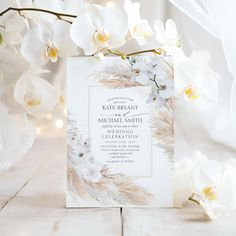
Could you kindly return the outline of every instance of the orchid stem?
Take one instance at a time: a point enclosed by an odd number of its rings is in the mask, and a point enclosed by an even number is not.
[[[108,51],[108,54],[105,55],[107,55],[112,54],[117,56],[126,57],[128,57],[126,55],[121,52],[117,51],[114,51],[110,49],[106,50]]]
[[[4,10],[5,11],[0,12],[0,17],[7,13],[11,11],[15,11],[19,13],[20,15],[24,17],[23,12],[31,11],[32,12],[41,12],[49,14],[54,15],[60,20],[67,21],[65,22],[72,23],[71,21],[61,18],[64,17],[75,18],[78,16],[64,13],[56,12],[49,10],[38,8],[31,8],[33,7],[27,8],[20,8],[10,7]],[[108,53],[104,55],[114,54],[113,55],[119,56],[123,59],[125,59],[128,57],[141,54],[148,53],[152,53],[161,55],[164,54],[164,50],[161,48],[157,48],[159,49],[152,49],[134,52],[133,53],[125,54],[119,51],[115,51],[108,49]]]
[[[165,51],[161,48],[157,48],[159,49],[152,49],[140,51],[135,52],[127,54],[125,54],[121,52],[116,50],[117,51],[109,50],[111,49],[106,50],[109,52],[106,54],[104,55],[107,55],[111,54],[122,57],[123,59],[127,58],[131,56],[138,55],[146,53],[154,53],[155,55],[157,54],[162,55],[164,52]]]
[[[151,81],[154,82],[157,88],[160,89],[159,86],[156,81],[156,74],[155,74],[153,79],[150,78]]]
[[[127,57],[141,54],[146,53],[150,53],[159,54],[160,55],[164,53],[164,50],[160,48],[156,49],[153,49],[140,51],[128,54],[127,53]]]
[[[199,205],[200,205],[199,200],[198,202],[195,198],[194,200],[194,194],[195,196],[194,192],[188,199],[188,200],[193,202]]]
[[[72,22],[63,19],[62,17],[68,17],[75,18],[78,16],[74,15],[63,13],[56,12],[44,9],[38,8],[20,8],[10,7],[0,13],[0,16],[2,16],[8,12],[12,11],[16,11],[17,12],[21,15],[24,13],[22,12],[30,11],[41,12],[50,14],[55,15],[58,19],[63,20],[69,23],[70,23]]]

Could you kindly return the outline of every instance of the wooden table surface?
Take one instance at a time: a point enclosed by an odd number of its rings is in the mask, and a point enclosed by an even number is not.
[[[200,210],[192,205],[182,209],[122,209],[122,212],[119,208],[83,209],[65,209],[65,202],[66,174],[66,147],[64,138],[39,138],[35,143],[32,149],[15,166],[0,174],[0,236],[108,236],[173,236],[197,235],[206,236],[212,235],[217,236],[236,236],[236,214],[232,216],[214,221],[210,221],[203,218]]]

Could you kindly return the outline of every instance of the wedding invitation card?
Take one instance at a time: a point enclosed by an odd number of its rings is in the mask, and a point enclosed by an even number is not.
[[[124,59],[117,57],[107,57],[102,60],[92,57],[69,58],[67,62],[67,118],[68,122],[67,141],[68,150],[67,189],[67,207],[173,207],[173,141],[174,137],[173,114],[173,68],[171,58],[162,56],[154,57],[128,57]]]

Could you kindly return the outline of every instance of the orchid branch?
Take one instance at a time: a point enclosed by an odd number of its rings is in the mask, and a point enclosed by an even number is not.
[[[125,54],[117,50],[115,51],[108,49],[108,53],[106,54],[105,55],[105,56],[111,54],[118,56],[119,56],[123,59],[127,59],[126,58],[131,56],[138,55],[146,53],[152,53],[156,55],[156,54],[160,55],[164,54],[164,50],[162,48],[158,48],[156,49],[152,49],[139,51],[127,54]]]
[[[140,51],[132,53],[126,55],[127,57],[141,54],[146,53],[153,53],[154,55],[159,54],[160,55],[164,54],[164,49],[160,48],[156,49],[153,49]]]
[[[153,80],[151,77],[150,79],[153,83],[154,81],[154,83],[159,90],[160,88],[156,81],[156,75],[155,73]]]
[[[71,22],[62,18],[63,17],[68,17],[75,18],[78,16],[64,13],[56,12],[49,10],[38,8],[20,8],[10,7],[0,13],[0,16],[2,16],[8,12],[12,11],[16,11],[17,12],[22,16],[23,12],[30,11],[41,12],[53,15],[55,15],[58,19],[63,20],[69,23],[71,23]]]

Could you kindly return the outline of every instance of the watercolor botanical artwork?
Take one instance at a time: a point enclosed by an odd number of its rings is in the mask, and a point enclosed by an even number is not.
[[[172,61],[170,57],[158,56],[150,57],[146,56],[124,57],[107,57],[102,60],[90,57],[69,58],[67,62],[67,89],[68,119],[67,144],[68,148],[67,189],[67,207],[173,207],[173,188],[174,128],[173,99],[174,81]]]

